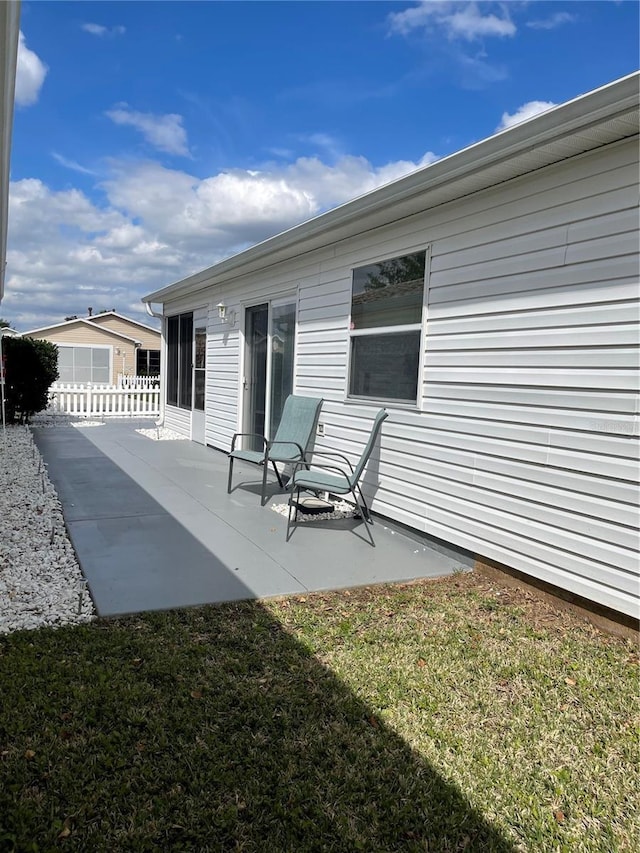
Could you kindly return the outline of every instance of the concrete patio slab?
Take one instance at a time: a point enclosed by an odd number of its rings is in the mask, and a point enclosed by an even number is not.
[[[154,441],[136,431],[150,422],[113,421],[92,425],[82,424],[32,430],[61,501],[68,530],[99,614],[105,616],[233,600],[273,596],[446,575],[472,566],[471,556],[407,532],[379,518],[373,528],[376,547],[371,547],[363,521],[351,519],[300,524],[286,543],[286,517],[274,510],[288,501],[274,482],[268,506],[260,507],[260,471],[256,466],[237,464],[232,495],[226,494],[227,454],[187,441]]]

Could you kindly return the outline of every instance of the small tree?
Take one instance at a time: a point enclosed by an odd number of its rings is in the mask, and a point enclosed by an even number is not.
[[[51,385],[58,377],[58,347],[50,342],[21,337],[22,338],[5,338],[3,344],[6,360],[5,385],[5,409],[8,422],[28,423],[33,414],[46,408],[48,400],[48,392]]]

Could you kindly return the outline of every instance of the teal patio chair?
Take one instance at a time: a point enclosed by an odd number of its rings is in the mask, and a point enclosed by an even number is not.
[[[269,463],[273,466],[280,488],[285,488],[276,463],[304,463],[307,454],[312,450],[320,411],[323,400],[319,398],[291,395],[285,401],[280,422],[274,439],[270,441],[260,434],[244,433],[237,433],[233,436],[231,449],[229,453],[228,494],[232,489],[233,463],[237,459],[263,466],[261,501],[262,507],[266,502],[267,470]],[[243,449],[240,445],[239,438],[256,437],[262,444],[261,450]]]
[[[296,466],[289,484],[290,492],[287,522],[286,542],[290,539],[292,526],[296,527],[298,516],[298,506],[301,491],[322,492],[339,495],[352,495],[357,509],[361,513],[365,523],[372,525],[373,521],[359,483],[362,474],[373,449],[383,423],[389,415],[384,408],[377,412],[370,434],[361,456],[354,468],[345,455],[334,452],[313,452],[310,468],[308,458]],[[314,461],[316,457],[339,458],[346,463],[347,469],[335,464],[318,464]],[[295,502],[295,511],[292,525],[291,519],[292,509]],[[371,544],[375,546],[370,530],[369,532]]]

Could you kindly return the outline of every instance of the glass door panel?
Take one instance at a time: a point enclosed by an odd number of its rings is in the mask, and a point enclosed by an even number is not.
[[[194,396],[193,409],[204,411],[205,407],[206,360],[206,344],[207,334],[206,327],[197,327],[194,331]]]
[[[189,314],[180,315],[179,322],[179,343],[180,347],[179,368],[179,398],[178,403],[182,408],[192,409],[192,376],[193,328],[193,316],[190,312]]]
[[[262,436],[265,432],[266,421],[268,334],[269,306],[265,304],[247,308],[246,313],[245,337],[246,343],[244,389],[244,410],[245,414],[244,431]],[[244,445],[246,449],[262,450],[263,445],[261,441],[255,440],[250,444],[246,439]]]
[[[269,436],[273,438],[279,425],[284,402],[293,389],[295,338],[296,306],[295,302],[276,304],[272,305],[271,332],[270,396],[270,425]]]

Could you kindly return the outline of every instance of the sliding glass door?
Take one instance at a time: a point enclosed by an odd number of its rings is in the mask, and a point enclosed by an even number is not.
[[[246,311],[245,334],[246,349],[245,354],[244,396],[244,431],[260,435],[265,435],[266,417],[266,401],[268,341],[268,328],[269,308],[268,304],[249,307]],[[258,442],[253,444],[252,449],[259,450],[263,444]]]
[[[284,402],[293,389],[295,345],[296,302],[291,298],[285,299],[246,308],[245,332],[244,415],[243,430],[273,438],[278,428]],[[260,449],[261,445],[257,444],[253,449]]]

